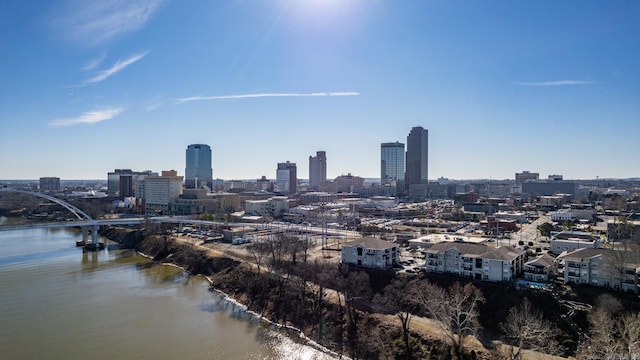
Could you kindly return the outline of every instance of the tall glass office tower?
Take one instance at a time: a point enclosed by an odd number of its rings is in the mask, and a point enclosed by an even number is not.
[[[381,143],[381,185],[396,185],[404,180],[405,170],[405,144],[399,142]]]
[[[423,184],[428,184],[428,130],[421,127],[413,127],[407,138],[406,167],[405,181],[408,185]]]
[[[210,186],[212,181],[213,176],[211,154],[211,149],[209,145],[201,144],[192,144],[187,147],[186,152],[185,184],[186,188],[201,188],[204,186]]]

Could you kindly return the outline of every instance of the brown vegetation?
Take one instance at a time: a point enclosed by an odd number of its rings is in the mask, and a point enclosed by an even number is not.
[[[297,328],[321,345],[355,359],[496,359],[521,357],[523,349],[534,350],[539,348],[543,337],[552,342],[556,341],[565,352],[573,355],[578,339],[571,335],[560,319],[561,309],[549,294],[539,292],[527,293],[528,300],[524,300],[525,294],[507,286],[480,282],[474,283],[457,278],[436,275],[407,277],[360,269],[349,269],[334,263],[324,263],[309,260],[307,243],[292,237],[283,237],[250,245],[243,261],[235,260],[220,252],[191,244],[168,235],[150,235],[148,230],[146,235],[119,235],[123,242],[133,243],[136,250],[148,254],[157,261],[177,263],[191,273],[207,275],[215,288],[228,294],[254,311],[277,323]],[[637,351],[631,330],[636,322],[613,316],[614,322],[612,333],[624,338],[627,351]],[[584,359],[597,358],[588,354],[589,344],[582,344],[578,353]],[[503,338],[511,347],[492,344],[495,338]],[[548,319],[556,319],[553,323],[554,330],[548,330]],[[611,299],[605,298],[600,300],[612,309]],[[555,352],[545,345],[544,352]],[[525,328],[531,331],[519,337]],[[615,345],[618,352],[623,345]]]

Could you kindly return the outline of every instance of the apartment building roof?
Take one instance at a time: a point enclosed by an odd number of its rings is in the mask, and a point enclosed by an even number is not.
[[[524,252],[509,246],[503,246],[496,248],[492,248],[486,245],[470,243],[437,243],[425,250],[429,253],[437,253],[453,249],[455,249],[466,257],[480,257],[485,259],[502,260],[513,260],[519,256]]]
[[[548,267],[552,266],[555,260],[554,258],[548,255],[545,254],[530,260],[525,263],[525,266],[540,267]]]
[[[626,264],[632,264],[640,267],[640,253],[631,251],[596,248],[581,248],[560,256],[562,259],[572,261],[582,261],[585,259],[591,259],[599,256],[603,256],[610,260],[621,261]]]
[[[344,243],[343,246],[354,247],[360,245],[368,249],[377,250],[382,250],[395,247],[397,246],[397,244],[387,241],[376,238],[370,237],[365,237]]]

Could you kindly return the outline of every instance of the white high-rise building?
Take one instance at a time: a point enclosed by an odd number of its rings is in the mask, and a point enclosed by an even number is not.
[[[297,191],[297,167],[295,163],[291,163],[288,161],[285,163],[278,163],[277,165],[276,182],[277,190],[285,194],[295,194]]]
[[[405,145],[399,142],[381,143],[381,178],[380,180],[382,185],[396,185],[404,180],[405,172]]]
[[[182,194],[183,190],[182,186],[183,176],[177,176],[176,171],[163,171],[161,176],[145,176],[143,180],[144,182],[144,195],[143,202],[146,213],[155,213],[169,214],[171,209],[170,205]]]

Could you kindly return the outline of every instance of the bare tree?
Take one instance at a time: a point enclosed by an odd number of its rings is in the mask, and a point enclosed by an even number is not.
[[[257,242],[253,242],[246,246],[247,252],[252,255],[255,261],[257,268],[257,273],[259,274],[261,270],[262,259],[270,253],[270,248],[268,243],[259,241]]]
[[[512,343],[510,359],[521,359],[523,349],[536,350],[540,350],[544,349],[546,353],[556,353],[558,349],[558,345],[555,338],[558,334],[557,328],[550,322],[544,319],[541,312],[533,309],[529,300],[524,298],[522,304],[518,307],[511,308],[507,317],[506,322],[500,324],[500,327],[505,334],[505,337]]]
[[[634,314],[630,314],[620,317],[618,321],[618,326],[620,330],[620,338],[622,353],[625,359],[640,359],[640,313],[636,313]]]
[[[598,309],[589,315],[589,321],[592,326],[589,339],[578,347],[576,356],[580,359],[614,359],[619,352],[619,343],[617,337],[616,323],[612,317],[604,309]]]
[[[606,311],[608,315],[612,317],[617,313],[623,309],[623,305],[617,298],[612,295],[606,293],[599,295],[596,299],[595,304],[596,308]]]
[[[472,284],[461,285],[457,282],[446,290],[436,285],[427,282],[422,284],[420,289],[417,293],[417,298],[419,302],[427,311],[429,316],[437,321],[440,328],[444,331],[452,346],[455,355],[459,360],[463,355],[464,338],[468,335],[475,336],[481,328],[479,321],[479,305],[485,301],[481,291]]]
[[[618,300],[609,295],[600,295],[596,301],[597,307],[589,316],[589,321],[591,325],[590,336],[587,341],[579,345],[576,356],[580,359],[624,359],[635,360],[640,359],[640,313],[620,313],[622,306]]]
[[[392,280],[392,283],[386,286],[383,291],[383,295],[377,294],[374,301],[390,312],[395,314],[401,322],[403,342],[404,348],[402,352],[404,355],[404,359],[413,359],[413,350],[410,341],[410,336],[409,329],[412,313],[416,308],[416,304],[417,295],[415,291],[415,283],[411,283],[405,278]]]

